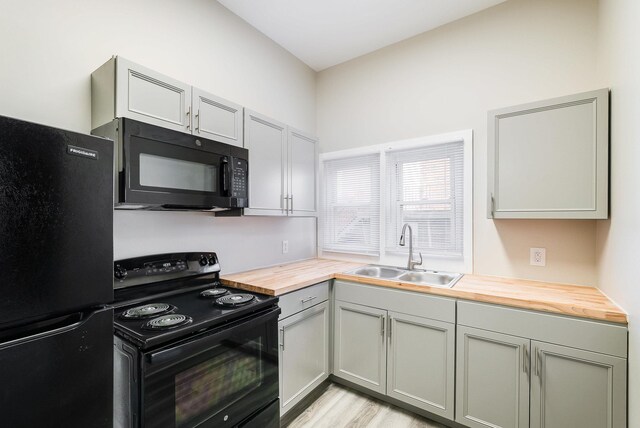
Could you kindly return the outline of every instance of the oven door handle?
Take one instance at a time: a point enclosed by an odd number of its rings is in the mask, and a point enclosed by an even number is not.
[[[279,315],[281,311],[279,306],[258,316],[247,319],[246,318],[224,326],[216,332],[206,336],[166,349],[152,353],[147,356],[148,366],[148,372],[155,371],[161,369],[166,365],[172,365],[193,357],[201,353],[209,351],[212,347],[218,344],[222,341],[234,335],[237,331],[248,330],[252,329],[259,325],[267,322],[273,320],[277,321]],[[277,342],[273,346],[277,346]]]

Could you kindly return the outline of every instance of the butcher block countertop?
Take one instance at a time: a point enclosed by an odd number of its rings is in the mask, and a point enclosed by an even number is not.
[[[367,278],[343,273],[354,269],[365,264],[325,259],[311,259],[303,261],[228,275],[224,275],[220,278],[225,285],[251,291],[278,296],[333,278],[436,295],[566,315],[627,324],[627,315],[604,295],[599,289],[594,287],[560,284],[526,280],[466,274],[451,288],[421,286],[409,283],[375,278]]]

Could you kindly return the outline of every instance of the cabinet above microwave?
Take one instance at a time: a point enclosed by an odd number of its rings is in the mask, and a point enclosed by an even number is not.
[[[116,118],[125,117],[139,121],[237,146],[243,148],[243,107],[237,104],[132,62],[120,56],[114,56],[91,74],[92,106],[92,129],[105,125]]]
[[[490,111],[488,115],[488,218],[499,219],[606,219],[608,215],[609,89],[593,91]]]

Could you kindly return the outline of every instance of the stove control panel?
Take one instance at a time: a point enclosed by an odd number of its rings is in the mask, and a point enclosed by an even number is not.
[[[118,288],[135,285],[158,282],[173,279],[185,278],[207,274],[215,274],[220,272],[220,267],[217,256],[214,252],[193,252],[191,253],[176,253],[153,255],[121,260],[114,262],[114,288]]]

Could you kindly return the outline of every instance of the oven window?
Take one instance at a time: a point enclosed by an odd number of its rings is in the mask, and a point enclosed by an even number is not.
[[[140,173],[140,185],[152,187],[201,191],[212,192],[216,192],[217,172],[217,167],[212,165],[153,155],[145,153],[140,153],[139,157]]]
[[[236,400],[246,395],[252,390],[260,386],[263,379],[263,371],[260,353],[262,346],[261,340],[254,340],[240,347],[231,349],[210,359],[179,373],[175,377],[175,423],[176,427],[190,426],[190,422],[203,416],[215,413]]]

